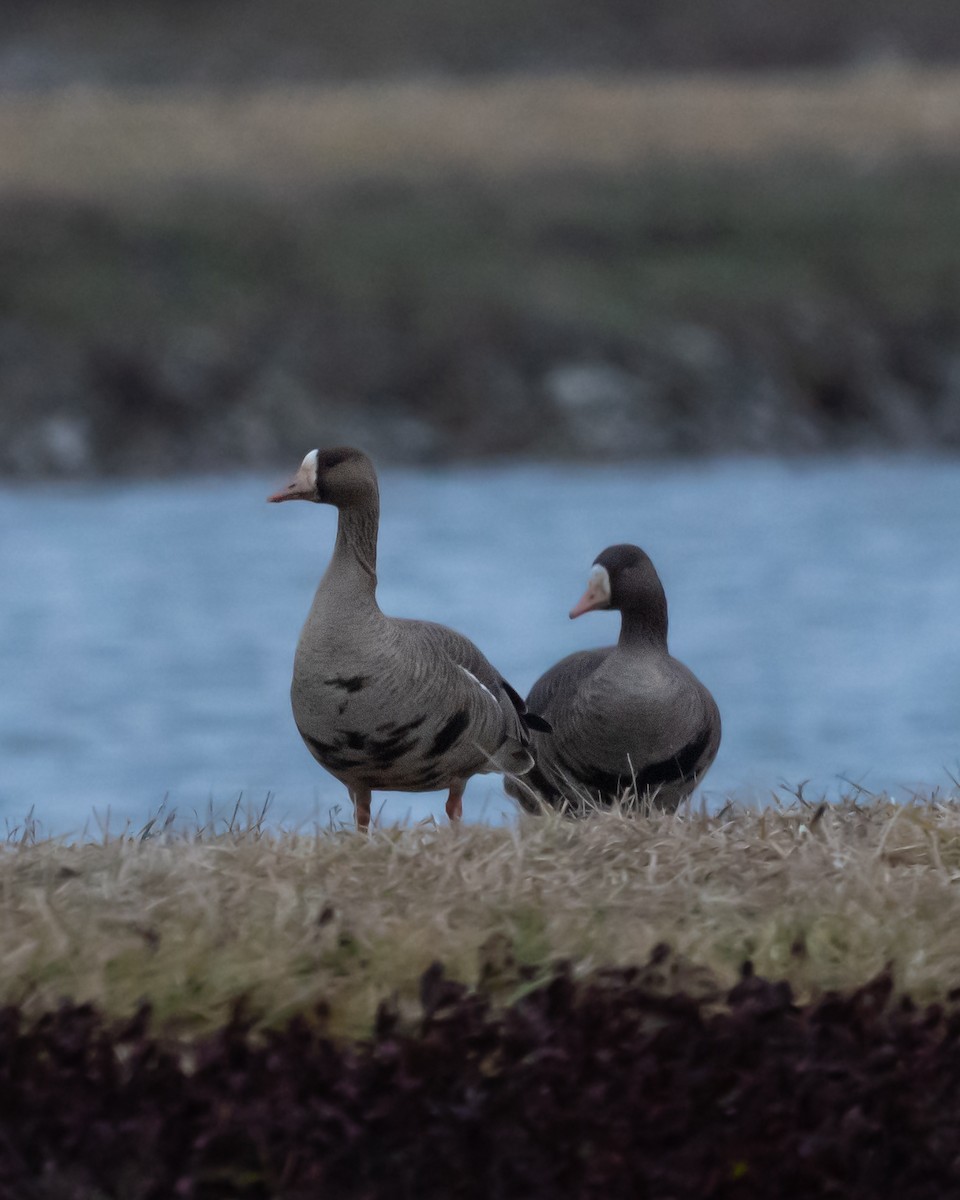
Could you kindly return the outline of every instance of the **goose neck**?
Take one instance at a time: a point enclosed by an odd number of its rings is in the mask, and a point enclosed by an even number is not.
[[[650,613],[649,611],[623,610],[621,614],[621,627],[618,645],[623,649],[637,649],[653,647],[667,649],[667,620],[665,612]]]
[[[329,583],[342,588],[355,595],[367,595],[374,598],[377,583],[376,566],[379,509],[369,506],[362,507],[344,507],[339,510],[337,535],[334,552],[326,578]]]

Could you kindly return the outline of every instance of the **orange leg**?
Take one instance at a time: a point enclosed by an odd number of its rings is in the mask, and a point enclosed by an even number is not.
[[[371,808],[371,790],[367,788],[358,788],[349,792],[353,803],[357,830],[361,832],[367,832],[369,827]]]
[[[452,824],[460,821],[462,814],[462,798],[464,787],[463,782],[451,785],[446,803],[446,813]]]

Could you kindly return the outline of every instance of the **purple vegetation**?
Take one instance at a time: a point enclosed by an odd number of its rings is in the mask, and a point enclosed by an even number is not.
[[[960,1016],[895,999],[886,973],[852,994],[832,994],[809,1006],[797,1005],[787,984],[756,979],[750,971],[720,1002],[651,993],[636,970],[608,970],[580,983],[563,972],[504,1011],[446,977],[438,964],[422,978],[423,1016],[412,1029],[385,1005],[369,1042],[339,1045],[324,1034],[322,1010],[294,1018],[282,1029],[259,1031],[240,1005],[224,1029],[191,1043],[154,1032],[146,1009],[124,1024],[107,1020],[90,1007],[69,1005],[31,1020],[11,1006],[0,1013],[0,1197],[150,1200],[173,1197],[394,1198],[589,1198],[866,1197],[935,1198],[960,1194]]]

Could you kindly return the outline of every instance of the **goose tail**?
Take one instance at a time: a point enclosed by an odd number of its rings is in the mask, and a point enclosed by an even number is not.
[[[491,758],[499,772],[507,775],[516,776],[524,775],[534,767],[534,757],[528,747],[515,738],[508,738]]]

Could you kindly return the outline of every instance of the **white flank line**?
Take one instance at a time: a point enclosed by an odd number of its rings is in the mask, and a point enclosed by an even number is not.
[[[459,668],[462,671],[487,694],[494,703],[497,704],[496,698],[489,688],[485,685],[471,672],[466,668],[459,664],[456,664]]]

